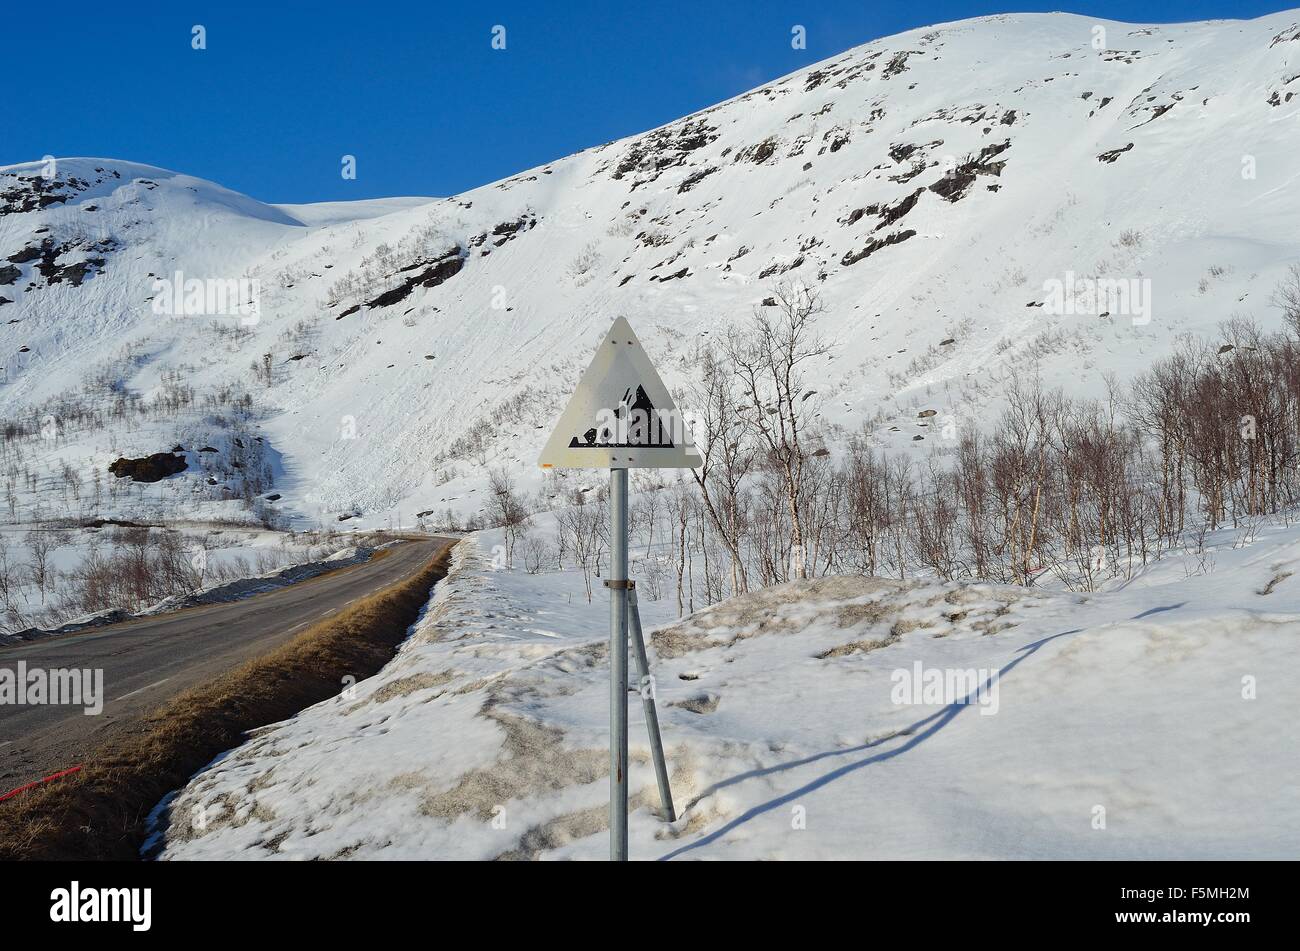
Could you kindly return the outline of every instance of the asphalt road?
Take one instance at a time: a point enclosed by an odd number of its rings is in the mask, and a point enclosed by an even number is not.
[[[0,793],[67,767],[82,764],[97,745],[115,733],[129,727],[159,703],[272,650],[315,621],[328,617],[351,603],[409,575],[456,539],[439,538],[401,543],[380,559],[341,569],[239,602],[193,607],[174,613],[0,648],[0,668],[16,669],[21,660],[30,668],[102,670],[102,713],[87,716],[81,706],[0,704]]]

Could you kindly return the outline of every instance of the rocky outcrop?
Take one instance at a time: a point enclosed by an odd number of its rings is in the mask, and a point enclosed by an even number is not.
[[[380,308],[390,306],[403,300],[418,286],[429,288],[435,287],[460,272],[465,263],[465,252],[458,245],[435,260],[419,262],[400,269],[399,274],[415,271],[420,272],[404,278],[395,287],[366,302],[365,306],[369,308]],[[343,311],[336,319],[341,319],[359,311],[362,305],[357,304]]]
[[[119,458],[109,466],[110,473],[119,478],[129,477],[132,481],[148,483],[157,482],[169,476],[185,471],[188,467],[184,457],[166,453],[156,453],[146,457],[131,459],[124,457]]]

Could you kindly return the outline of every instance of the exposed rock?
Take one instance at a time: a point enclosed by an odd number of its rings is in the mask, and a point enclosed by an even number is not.
[[[500,247],[524,231],[529,230],[536,226],[536,219],[532,216],[526,214],[513,221],[498,223],[492,230],[493,243],[494,247]],[[486,236],[479,236],[475,239],[480,245]]]
[[[891,225],[911,211],[926,189],[918,187],[915,191],[891,205],[883,206],[879,211],[880,221],[872,231]]]
[[[386,307],[404,300],[418,286],[429,288],[436,287],[458,273],[464,266],[466,255],[463,249],[457,245],[440,257],[431,261],[420,262],[401,269],[399,274],[416,270],[420,272],[405,279],[395,287],[366,302],[365,306],[376,308]],[[337,319],[349,316],[359,311],[362,305],[358,303],[340,313]]]
[[[746,147],[738,151],[734,157],[733,162],[747,161],[756,164],[762,164],[772,157],[776,152],[779,144],[775,137],[770,137],[757,144]]]
[[[1117,160],[1119,156],[1134,148],[1134,143],[1130,142],[1126,146],[1098,154],[1098,159],[1100,162],[1113,163]]]
[[[827,132],[822,139],[829,142],[828,146],[824,147],[822,151],[828,148],[831,153],[837,152],[842,147],[850,142],[851,136],[850,131],[841,127],[837,127]]]
[[[8,261],[15,264],[27,263],[41,257],[41,250],[39,246],[31,245],[24,248],[7,258]]]
[[[31,212],[56,204],[66,203],[72,195],[89,187],[89,183],[76,178],[64,180],[46,179],[39,175],[27,176],[7,175],[0,178],[0,215]]]
[[[907,59],[920,51],[899,51],[890,60],[881,73],[882,79],[888,79],[907,70]]]
[[[719,171],[717,167],[709,166],[695,172],[687,176],[678,187],[678,194],[683,193],[688,191],[709,175]]]
[[[948,172],[938,181],[929,186],[929,190],[950,202],[956,202],[965,196],[978,175],[1000,176],[1001,172],[1005,166],[1005,161],[994,162],[990,160],[1010,147],[1010,139],[1002,143],[987,146],[977,154]]]
[[[187,464],[185,458],[168,453],[156,453],[147,457],[131,459],[122,456],[109,466],[110,473],[120,478],[127,477],[136,482],[153,483],[186,470]]]
[[[920,146],[916,144],[904,143],[891,145],[888,154],[896,163],[901,163],[912,155]]]
[[[700,118],[656,131],[633,142],[611,176],[618,181],[633,172],[646,175],[633,182],[632,189],[654,181],[667,168],[683,165],[690,153],[716,140],[718,136],[716,127],[709,126],[704,119]]]
[[[870,241],[863,249],[857,252],[848,252],[841,259],[841,266],[848,266],[864,259],[884,247],[902,242],[916,235],[916,231],[911,229],[900,232],[896,232],[883,238]]]

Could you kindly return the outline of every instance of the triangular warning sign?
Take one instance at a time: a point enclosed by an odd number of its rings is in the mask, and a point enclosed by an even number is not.
[[[575,391],[544,448],[538,463],[544,468],[692,468],[702,465],[702,459],[691,442],[689,429],[626,319],[620,317],[614,322]]]

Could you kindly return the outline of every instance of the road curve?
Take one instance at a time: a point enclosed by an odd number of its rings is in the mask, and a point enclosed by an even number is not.
[[[97,715],[85,715],[82,707],[0,704],[0,794],[53,772],[86,762],[87,755],[105,739],[138,723],[143,714],[163,701],[272,650],[314,622],[330,616],[352,602],[408,576],[457,539],[441,537],[398,544],[383,558],[344,568],[241,601],[188,608],[178,612],[0,648],[0,668],[16,669],[21,660],[29,668],[103,670],[103,711]]]

